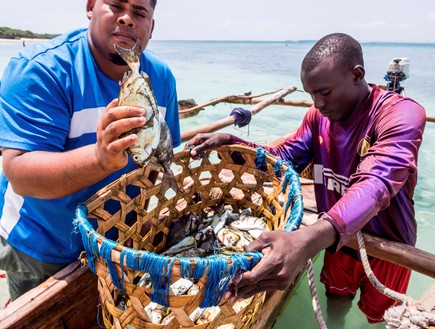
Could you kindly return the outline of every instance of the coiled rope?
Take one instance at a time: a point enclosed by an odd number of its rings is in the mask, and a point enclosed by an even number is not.
[[[386,296],[402,303],[401,305],[388,309],[383,316],[388,329],[402,329],[409,328],[414,329],[427,328],[430,326],[435,325],[435,316],[434,309],[431,310],[428,306],[422,304],[414,300],[410,297],[392,290],[383,285],[374,275],[370,267],[363,237],[361,231],[358,231],[356,235],[357,237],[361,257],[364,269],[367,276],[374,287],[380,292]]]
[[[363,267],[367,277],[372,285],[382,294],[401,303],[401,305],[389,308],[384,315],[384,320],[388,329],[417,329],[428,328],[435,325],[435,308],[431,308],[416,301],[404,294],[399,293],[385,286],[377,279],[372,270],[368,259],[364,241],[361,231],[358,231],[356,234]],[[313,308],[319,328],[323,329],[327,328],[321,311],[316,287],[314,277],[314,273],[311,258],[306,263],[309,286],[312,297]]]

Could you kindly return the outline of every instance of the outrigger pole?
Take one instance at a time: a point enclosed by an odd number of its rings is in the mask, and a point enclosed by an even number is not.
[[[181,135],[182,143],[189,140],[199,133],[210,132],[214,132],[228,126],[235,124],[236,120],[235,116],[232,115],[228,117],[205,126],[182,133]],[[249,110],[252,116],[256,114],[268,106],[275,103],[283,98],[297,89],[296,87],[287,87],[280,90],[276,92],[271,96],[263,100],[254,106]],[[204,104],[199,106],[204,107]]]

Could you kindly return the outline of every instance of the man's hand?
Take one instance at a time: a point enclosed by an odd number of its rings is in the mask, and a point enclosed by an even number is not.
[[[251,271],[245,272],[242,276],[236,277],[231,282],[225,295],[226,298],[233,302],[239,299],[245,299],[257,293],[264,291],[284,290],[288,288],[306,263],[308,259],[314,257],[317,253],[333,244],[336,238],[336,232],[332,224],[325,220],[320,220],[313,225],[291,232],[278,231],[264,232],[254,241],[247,247],[247,251],[259,251],[263,253],[264,257]]]
[[[212,149],[218,148],[220,146],[225,145],[230,143],[231,139],[231,135],[224,133],[200,133],[191,140],[186,144],[185,148],[193,147],[190,153],[192,157],[195,157],[207,150]]]
[[[240,298],[248,298],[253,295],[260,292],[265,291],[284,290],[292,283],[306,262],[307,258],[303,243],[296,232],[273,231],[271,232],[263,232],[258,239],[254,241],[248,246],[247,251],[260,251],[265,255],[260,262],[251,271],[245,272],[241,278],[236,278],[230,285],[225,297],[230,299],[233,302]]]
[[[117,106],[118,99],[115,99],[107,106],[98,123],[97,132],[96,154],[98,162],[103,170],[114,171],[122,168],[128,163],[128,156],[125,150],[137,141],[137,134],[131,134],[121,137],[120,136],[134,128],[141,127],[146,123],[145,114],[145,109],[131,106]]]

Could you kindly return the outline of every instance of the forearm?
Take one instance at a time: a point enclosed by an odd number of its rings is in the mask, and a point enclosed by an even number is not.
[[[337,231],[334,227],[329,221],[325,220],[318,220],[317,222],[311,225],[296,231],[293,233],[298,233],[304,236],[303,240],[305,244],[306,259],[312,258],[318,254],[321,251],[335,244],[338,237]]]
[[[14,191],[20,195],[43,199],[51,199],[64,197],[79,191],[94,184],[110,174],[114,170],[108,169],[104,169],[100,164],[97,157],[94,144],[66,152],[49,152],[43,151],[23,152],[15,150],[4,150],[3,157],[4,171],[10,182]]]

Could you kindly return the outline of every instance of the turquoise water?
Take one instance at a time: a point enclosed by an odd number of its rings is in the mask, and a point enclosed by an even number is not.
[[[224,42],[202,41],[158,41],[152,40],[148,48],[157,53],[170,65],[177,80],[179,99],[194,98],[200,104],[221,96],[249,91],[255,94],[271,91],[287,86],[302,88],[299,78],[300,62],[314,42]],[[435,115],[435,85],[432,78],[435,73],[435,44],[363,43],[367,81],[382,84],[390,60],[394,57],[406,57],[411,61],[410,77],[402,83],[408,96],[412,97],[425,107],[428,114]],[[435,140],[435,123],[427,123],[419,160],[419,180],[415,195],[415,204],[418,227],[417,247],[435,254],[432,235],[435,230],[435,180],[432,169],[435,159],[435,154],[431,141]],[[255,116],[249,126],[242,128],[230,127],[225,130],[242,137],[261,143],[270,142],[296,128],[304,115],[306,109],[288,107],[270,106]],[[316,327],[306,280],[302,282],[301,287],[277,320],[274,329],[289,328],[289,323],[298,328],[312,328]],[[328,316],[323,286],[317,283],[322,309],[329,328],[366,328],[367,323],[354,302],[343,323]],[[187,131],[228,116],[235,105],[220,104],[206,109],[197,116],[182,120],[181,125],[182,131]],[[413,272],[408,293],[411,297],[418,299],[434,280]],[[0,44],[0,77],[10,57],[22,48],[22,44]],[[293,99],[309,99],[309,95],[302,92],[296,92],[287,97]],[[314,268],[318,277],[321,261],[317,261]],[[383,325],[376,325],[371,328],[384,327]]]

